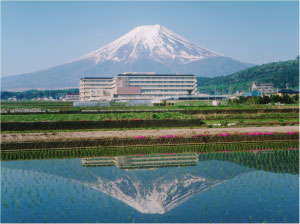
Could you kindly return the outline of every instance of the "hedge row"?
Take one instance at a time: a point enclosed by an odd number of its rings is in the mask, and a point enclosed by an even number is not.
[[[34,159],[66,158],[80,158],[84,157],[105,156],[114,156],[133,155],[142,153],[145,154],[170,153],[176,153],[199,152],[197,153],[206,152],[218,152],[226,150],[231,151],[243,151],[259,149],[266,149],[279,150],[291,148],[299,148],[299,141],[292,141],[290,142],[267,142],[245,143],[216,144],[188,145],[171,146],[129,147],[113,148],[107,147],[83,149],[62,149],[64,150],[45,149],[33,151],[29,150],[9,151],[3,151],[1,154],[1,159],[4,160]]]
[[[66,111],[62,110],[57,112],[50,111],[38,112],[13,112],[1,113],[1,115],[19,115],[40,114],[97,114],[118,113],[127,113],[131,112],[138,113],[153,112],[151,113],[168,112],[180,112],[186,114],[231,114],[252,113],[289,113],[293,112],[295,113],[299,113],[299,108],[284,108],[278,109],[274,108],[271,108],[267,109],[219,109],[197,110],[175,109],[150,110],[94,110],[86,111],[72,110]]]
[[[283,108],[279,109],[273,108],[269,108],[271,109],[222,109],[224,110],[217,109],[199,110],[185,110],[184,113],[189,114],[234,114],[253,113],[290,113],[294,112],[295,113],[299,113],[299,108]]]
[[[70,121],[48,122],[2,122],[1,127],[2,131],[14,131],[37,130],[65,130],[88,129],[99,129],[122,128],[139,128],[162,127],[196,127],[200,126],[204,124],[200,119],[172,119],[168,120],[120,120],[98,121]]]
[[[219,136],[213,135],[209,136],[189,137],[185,138],[181,137],[163,138],[146,138],[138,139],[134,138],[120,139],[104,139],[82,140],[63,141],[35,142],[19,142],[1,143],[1,151],[9,150],[26,149],[39,149],[62,148],[92,147],[108,147],[121,146],[144,145],[158,145],[169,144],[171,145],[189,143],[219,143],[234,142],[261,141],[284,140],[299,140],[298,132],[297,134],[283,134],[261,135],[239,135]]]

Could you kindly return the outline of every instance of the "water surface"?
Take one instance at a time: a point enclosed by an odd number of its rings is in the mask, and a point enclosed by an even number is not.
[[[88,166],[79,159],[62,159],[11,161],[1,161],[2,184],[1,189],[1,222],[152,222],[278,222],[299,222],[299,179],[298,172],[299,150],[293,151],[274,152],[220,153],[195,155],[196,162],[187,161],[184,167],[181,163],[179,168],[174,161],[172,165],[164,161],[169,156],[159,155],[150,159],[140,155],[139,165],[128,170],[128,162],[133,161],[131,157],[122,157],[123,161],[127,161],[125,168],[116,163],[108,164],[104,166]]]

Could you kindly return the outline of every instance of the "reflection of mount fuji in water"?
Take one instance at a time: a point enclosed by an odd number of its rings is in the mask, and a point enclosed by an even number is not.
[[[123,178],[119,179],[110,180],[99,178],[96,183],[92,183],[84,182],[84,184],[109,195],[123,202],[141,212],[150,214],[155,213],[163,214],[179,205],[190,198],[199,193],[222,182],[224,180],[218,180],[203,178],[198,176],[187,174],[180,174],[182,175],[170,177],[164,176],[154,180],[150,183],[146,183],[140,179],[130,176],[124,176]]]
[[[127,204],[142,213],[154,213],[163,214],[179,205],[190,198],[204,191],[238,175],[251,171],[251,169],[226,161],[202,161],[195,166],[173,167],[160,168],[155,170],[150,170],[144,169],[129,171],[111,166],[92,167],[82,166],[80,159],[71,159],[69,160],[41,160],[6,162],[2,163],[2,167],[34,170],[39,172],[48,173],[70,179],[74,181],[102,192]]]
[[[155,170],[141,169],[134,168],[131,172],[114,166],[83,166],[80,159],[50,160],[41,160],[2,162],[1,168],[27,169],[63,177],[92,188],[104,193],[125,203],[142,213],[155,213],[162,214],[167,212],[194,196],[225,181],[229,180],[235,177],[255,170],[256,165],[260,156],[266,157],[262,154],[250,154],[231,156],[229,160],[225,155],[221,159],[221,154],[214,156],[199,155],[199,160],[197,165],[180,167],[173,167],[159,168]],[[295,156],[297,152],[293,152],[293,154],[279,157],[282,160],[281,167],[288,165],[291,158]],[[271,158],[263,162],[271,168],[273,163],[278,162],[267,155],[266,158]],[[232,162],[226,160],[239,161],[244,161],[251,168]],[[256,162],[252,167],[251,163],[254,157]],[[133,160],[131,159],[126,158],[128,162]],[[156,161],[163,161],[161,158]]]
[[[194,195],[222,182],[223,180],[212,179],[186,173],[179,173],[175,175],[170,174],[154,179],[150,183],[143,178],[137,178],[131,175],[124,175],[124,177],[111,180],[100,178],[94,183],[85,182],[84,184],[109,195],[127,204],[142,213],[156,213],[163,214],[187,200]],[[161,167],[182,166],[192,166],[197,164],[198,160],[198,155],[194,153],[185,154],[168,154],[137,156],[107,157],[98,157],[81,159],[84,166],[98,166],[113,165],[127,170],[134,169],[144,169]]]

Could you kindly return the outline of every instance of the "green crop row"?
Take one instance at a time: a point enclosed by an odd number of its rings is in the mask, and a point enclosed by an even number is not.
[[[217,135],[193,137],[174,137],[146,138],[142,138],[112,139],[102,139],[84,140],[62,141],[38,142],[15,142],[1,143],[1,151],[9,150],[24,149],[39,149],[62,148],[92,147],[124,146],[141,145],[165,145],[192,144],[190,143],[196,144],[234,142],[264,141],[281,140],[299,140],[298,132],[297,134],[282,134],[260,135],[237,135],[221,136]]]
[[[265,114],[245,114],[235,115],[219,114],[214,116],[210,115],[194,115],[184,114],[180,112],[166,112],[162,111],[153,113],[154,112],[131,112],[127,111],[127,113],[76,113],[72,114],[56,113],[25,114],[6,114],[5,116],[1,116],[1,122],[31,122],[54,121],[80,121],[84,120],[89,121],[116,120],[133,120],[137,119],[150,120],[178,119],[193,119],[198,118],[204,119],[208,121],[221,120],[252,120],[250,119],[257,120],[257,119],[264,120],[276,121],[281,120],[298,119],[298,113],[289,113],[281,114],[277,113],[270,115],[269,113]]]
[[[128,147],[108,147],[86,148],[58,149],[60,150],[50,149],[30,150],[2,151],[1,156],[1,160],[38,159],[63,158],[79,158],[83,157],[106,156],[114,156],[142,154],[170,153],[181,153],[196,152],[200,153],[209,152],[225,152],[223,151],[237,152],[251,150],[258,150],[265,149],[280,150],[284,149],[295,148],[299,149],[299,142],[297,141],[269,142],[242,143],[214,144],[183,145],[179,145],[157,146],[150,146],[140,147],[134,146]]]
[[[73,114],[59,114],[61,113],[53,114],[34,114],[22,115],[20,114],[16,115],[12,115],[8,114],[4,116],[1,116],[1,122],[12,122],[14,121],[19,122],[31,122],[54,121],[80,121],[84,120],[89,121],[117,120],[134,120],[138,119],[151,120],[177,119],[193,119],[193,115],[188,115],[177,112],[165,112],[155,113],[149,112],[139,113],[132,112],[128,113],[112,113],[90,114],[79,114],[81,113]]]
[[[98,121],[71,121],[49,122],[2,122],[1,125],[2,131],[15,131],[38,130],[67,130],[90,129],[99,129],[122,128],[139,128],[162,127],[196,127],[200,126],[204,124],[200,119],[188,119],[182,120],[184,119],[170,120],[120,120]]]

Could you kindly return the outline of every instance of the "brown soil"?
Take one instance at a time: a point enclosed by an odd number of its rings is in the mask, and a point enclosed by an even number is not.
[[[152,129],[142,130],[136,130],[114,131],[97,131],[75,132],[59,132],[37,133],[21,133],[5,134],[1,134],[1,142],[12,142],[35,141],[46,141],[69,140],[97,139],[106,138],[133,138],[137,136],[155,137],[163,135],[170,135],[183,136],[185,137],[202,134],[211,134],[213,135],[223,133],[227,133],[236,134],[240,133],[249,132],[283,132],[281,133],[290,132],[299,132],[299,126],[274,126],[272,127],[251,127],[229,128],[209,128],[189,129],[185,128],[179,129],[160,129],[156,130]]]

